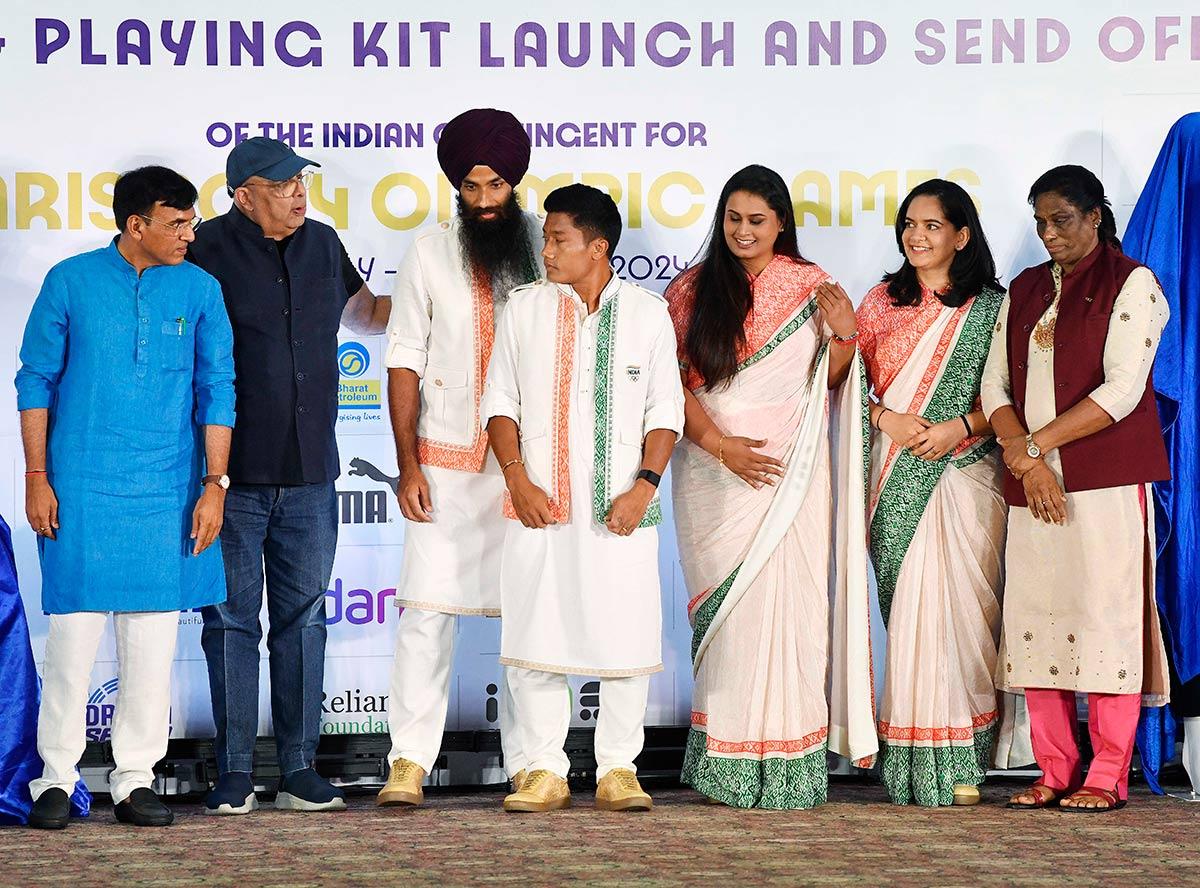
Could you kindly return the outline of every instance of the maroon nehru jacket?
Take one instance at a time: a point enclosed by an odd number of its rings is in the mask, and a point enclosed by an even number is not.
[[[1110,317],[1116,298],[1131,272],[1141,265],[1108,244],[1101,244],[1082,260],[1069,275],[1064,275],[1055,332],[1054,372],[1056,409],[1058,416],[1082,400],[1104,382],[1103,358]],[[1170,479],[1170,470],[1156,405],[1151,371],[1141,400],[1129,415],[1102,430],[1063,446],[1060,451],[1065,492],[1070,492],[1139,484]],[[1013,404],[1021,424],[1027,428],[1024,408],[1031,331],[1055,297],[1050,261],[1025,270],[1011,283],[1007,349]],[[1027,506],[1022,484],[1009,473],[1004,476],[1005,501],[1012,506]]]

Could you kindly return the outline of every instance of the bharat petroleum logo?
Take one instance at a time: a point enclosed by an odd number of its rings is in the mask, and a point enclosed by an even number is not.
[[[359,342],[346,342],[339,347],[337,356],[339,371],[342,376],[349,379],[356,379],[364,375],[369,367],[370,361],[369,351]]]

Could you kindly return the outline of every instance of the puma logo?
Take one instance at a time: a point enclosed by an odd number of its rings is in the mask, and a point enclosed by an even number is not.
[[[388,485],[394,493],[398,493],[399,481],[399,476],[390,476],[385,474],[373,464],[363,459],[355,457],[351,459],[348,475],[366,477],[372,480]]]

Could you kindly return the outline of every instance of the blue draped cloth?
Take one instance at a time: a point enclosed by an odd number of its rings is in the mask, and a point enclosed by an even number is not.
[[[31,780],[41,776],[43,766],[36,749],[37,718],[40,701],[40,682],[36,671],[23,604],[19,591],[9,527],[0,516],[0,673],[5,684],[0,696],[0,825],[25,825],[32,805],[28,787]],[[91,798],[81,780],[77,785],[71,799],[72,815],[82,817],[89,815]]]
[[[1132,215],[1123,241],[1124,251],[1156,272],[1170,306],[1171,320],[1161,338],[1154,369],[1155,384],[1173,480],[1155,485],[1155,512],[1158,540],[1157,601],[1178,678],[1183,683],[1200,674],[1200,590],[1196,586],[1200,544],[1200,397],[1200,199],[1200,113],[1189,113],[1176,122],[1169,132]],[[1162,761],[1174,755],[1175,721],[1165,708],[1144,708],[1137,739],[1147,782],[1155,793],[1162,793],[1157,777]]]

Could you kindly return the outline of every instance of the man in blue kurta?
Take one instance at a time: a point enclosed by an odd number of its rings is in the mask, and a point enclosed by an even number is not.
[[[124,174],[114,186],[113,209],[119,234],[107,247],[66,259],[49,271],[26,325],[16,382],[26,463],[26,512],[38,539],[43,577],[43,608],[51,617],[43,665],[43,695],[39,714],[38,749],[45,766],[41,777],[32,781],[30,826],[62,829],[68,822],[70,798],[85,743],[85,717],[90,675],[109,611],[114,615],[119,690],[112,730],[113,770],[109,782],[118,821],[148,826],[168,825],[174,816],[152,790],[154,764],[165,755],[169,733],[170,678],[180,611],[224,601],[225,587],[218,538],[228,480],[225,474],[234,417],[232,334],[217,280],[183,260],[194,236],[196,189],[181,175],[163,167],[146,167]]]

